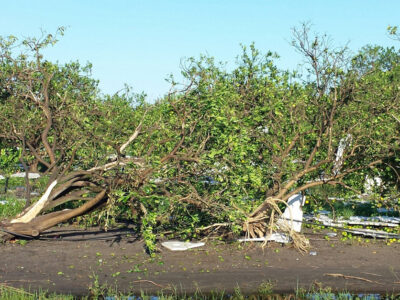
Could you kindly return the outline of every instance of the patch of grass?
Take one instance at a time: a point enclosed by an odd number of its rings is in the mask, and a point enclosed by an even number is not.
[[[15,300],[35,300],[39,299],[44,300],[51,300],[62,299],[71,300],[75,299],[75,297],[71,295],[67,295],[49,294],[48,292],[44,291],[32,292],[17,288],[16,288],[2,284],[0,284],[0,299]],[[89,299],[86,297],[84,297],[80,299]]]
[[[119,300],[135,299],[148,300],[154,299],[163,300],[186,299],[196,300],[205,299],[233,299],[237,300],[246,299],[308,299],[316,300],[335,299],[339,300],[358,299],[372,300],[377,299],[397,299],[397,295],[393,295],[388,294],[384,296],[377,294],[356,294],[346,291],[334,292],[332,288],[328,287],[322,287],[320,283],[316,286],[312,286],[309,290],[299,287],[296,289],[295,294],[282,295],[273,293],[274,284],[269,280],[260,284],[257,294],[247,295],[243,294],[239,285],[236,286],[232,294],[226,294],[225,291],[213,291],[206,293],[202,292],[196,283],[197,289],[194,294],[186,294],[183,290],[179,291],[176,287],[169,286],[158,292],[149,294],[143,291],[139,293],[122,292],[118,291],[117,287],[106,284],[100,282],[98,275],[94,274],[89,277],[93,280],[88,291],[89,296],[78,298],[83,300],[94,299]],[[17,300],[47,300],[64,299],[68,300],[77,299],[76,297],[71,295],[51,294],[45,291],[41,291],[33,292],[22,289],[12,287],[5,284],[0,284],[0,299]]]
[[[19,240],[17,241],[18,243],[19,244],[23,246],[27,244],[29,242],[26,240]]]
[[[266,282],[261,283],[258,289],[258,293],[262,296],[264,296],[269,295],[273,293],[273,289],[275,285],[270,281],[266,281]]]
[[[14,195],[10,194],[6,194],[8,195],[0,195],[0,218],[5,218],[12,217],[16,215],[22,211],[25,205],[25,201],[20,199],[17,199]]]
[[[350,208],[346,207],[341,210],[343,211],[337,212],[346,219],[350,219],[350,217],[354,216],[354,210]]]

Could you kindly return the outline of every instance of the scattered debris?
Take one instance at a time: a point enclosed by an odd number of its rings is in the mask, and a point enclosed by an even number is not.
[[[25,172],[18,172],[13,174],[9,177],[13,177],[24,178],[26,176]],[[40,177],[41,177],[39,173],[28,173],[28,178],[31,179],[36,179]]]
[[[380,230],[376,230],[359,228],[357,229],[345,229],[345,231],[353,234],[366,236],[376,238],[390,239],[394,238],[396,239],[400,239],[400,234],[390,233]]]
[[[259,242],[274,241],[280,243],[289,243],[290,241],[290,237],[287,235],[283,233],[273,233],[266,236],[267,237],[255,238],[241,238],[237,240],[240,242]]]
[[[204,246],[206,244],[203,242],[192,242],[172,241],[167,241],[160,244],[162,245],[162,246],[172,251],[184,251],[193,248]]]
[[[326,233],[326,236],[331,237],[336,237],[337,235],[337,233],[333,232],[330,232]]]
[[[394,228],[400,226],[400,218],[397,217],[379,216],[370,217],[354,216],[351,217],[347,220],[341,217],[335,220],[331,218],[325,214],[320,214],[316,216],[312,215],[305,215],[304,218],[307,222],[314,221],[320,222],[323,226],[341,228],[341,230],[357,235],[361,235],[369,237],[378,238],[389,239],[393,238],[398,239],[400,238],[400,234],[394,233],[389,233],[385,231],[381,230],[377,230],[362,228],[358,228],[354,229],[350,228],[346,228],[346,226],[355,226],[353,225],[361,226],[388,227]],[[326,235],[330,237],[336,236],[336,233],[327,233]]]
[[[324,214],[320,214],[316,216],[312,215],[306,215],[304,220],[311,221],[317,221],[322,223],[322,225],[332,227],[337,227],[342,228],[346,225],[359,225],[368,226],[395,227],[399,226],[400,222],[400,218],[383,216],[368,217],[352,216],[347,220],[340,217],[336,220],[334,220],[328,216]]]
[[[317,252],[315,251],[310,251],[309,254],[311,256],[316,256],[317,254]]]

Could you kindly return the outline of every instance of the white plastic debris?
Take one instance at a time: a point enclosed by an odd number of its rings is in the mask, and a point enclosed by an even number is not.
[[[285,230],[293,230],[300,233],[303,219],[303,215],[302,206],[304,205],[306,197],[300,194],[296,194],[289,198],[287,203],[288,205],[285,210],[281,217],[277,222],[278,226]]]
[[[6,178],[4,176],[0,175],[0,180],[4,180]]]
[[[360,225],[364,226],[385,227],[398,227],[400,224],[400,218],[396,217],[380,216],[369,217],[355,216],[350,217],[349,220],[346,220],[341,217],[335,220],[326,215],[305,215],[304,218],[307,221],[316,221],[320,222],[323,226],[343,228],[341,230],[357,235],[360,235],[377,238],[393,238],[400,239],[400,234],[392,233],[388,233],[382,230],[375,230],[363,228],[351,229],[345,228],[346,225]],[[327,233],[326,236],[330,236],[334,233]]]
[[[38,173],[28,173],[28,178],[31,179],[35,179],[40,177],[40,174]],[[15,177],[24,178],[25,176],[25,172],[17,172],[19,173],[15,173],[11,175],[11,177]]]
[[[167,241],[160,244],[162,245],[162,246],[172,251],[184,251],[193,248],[204,246],[206,244],[203,242],[192,242],[172,241]]]
[[[317,252],[315,251],[310,251],[309,254],[311,256],[316,256],[317,254]]]
[[[374,188],[381,187],[382,185],[382,180],[380,177],[376,176],[372,178],[367,175],[366,175],[365,179],[364,188],[366,194],[372,194]]]
[[[339,146],[338,147],[334,164],[334,173],[335,175],[339,174],[341,167],[343,163],[343,157],[345,148],[349,146],[351,144],[352,140],[352,136],[353,135],[349,134],[344,138],[341,138],[339,142]]]
[[[265,236],[267,237],[255,238],[241,238],[237,240],[240,242],[257,242],[274,241],[280,243],[289,243],[290,241],[290,240],[289,236],[283,233],[272,233],[272,234]]]
[[[400,234],[390,233],[380,230],[376,230],[359,228],[360,229],[346,229],[345,231],[353,234],[367,236],[377,238],[389,239],[392,238],[398,239],[400,238]]]
[[[395,227],[399,226],[400,222],[400,218],[396,217],[379,216],[371,217],[352,216],[347,220],[340,217],[335,220],[326,215],[319,215],[315,216],[311,215],[304,216],[307,221],[313,220],[317,221],[321,223],[325,226],[342,228],[346,225],[355,225],[372,226],[391,227]]]
[[[331,237],[336,237],[337,235],[337,233],[333,232],[330,232],[326,233],[326,236]]]

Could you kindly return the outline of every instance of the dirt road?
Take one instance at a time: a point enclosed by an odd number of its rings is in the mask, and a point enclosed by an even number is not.
[[[84,231],[80,229],[68,227],[61,227],[44,235],[45,240],[33,240],[24,245],[19,242],[0,244],[0,282],[7,285],[29,289],[43,289],[60,293],[70,293],[76,295],[89,295],[89,287],[95,285],[116,287],[121,291],[146,291],[153,294],[159,290],[192,293],[199,289],[205,293],[218,290],[229,293],[239,286],[243,294],[257,293],[262,284],[269,283],[275,293],[292,293],[298,288],[311,289],[329,288],[342,291],[400,294],[400,244],[385,245],[383,241],[371,241],[367,244],[349,244],[333,239],[326,241],[323,234],[307,235],[312,245],[311,251],[315,251],[317,255],[301,254],[288,245],[272,244],[263,250],[258,244],[225,243],[210,241],[203,247],[183,252],[172,252],[163,248],[154,259],[145,253],[143,242],[136,239],[133,233],[126,229],[104,232],[93,229]]]

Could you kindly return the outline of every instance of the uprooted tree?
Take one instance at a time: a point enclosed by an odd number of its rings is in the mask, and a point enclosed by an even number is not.
[[[260,88],[245,92],[243,97],[252,97],[260,102],[258,109],[264,113],[258,118],[262,121],[254,127],[261,126],[264,130],[255,134],[261,160],[255,165],[265,165],[267,173],[263,177],[266,181],[266,199],[250,213],[244,227],[252,236],[263,236],[267,227],[264,220],[273,221],[271,210],[274,199],[286,201],[290,196],[307,191],[312,192],[312,188],[324,185],[337,185],[358,193],[366,175],[377,169],[390,167],[390,173],[396,174],[395,161],[389,166],[399,148],[399,125],[396,121],[400,111],[399,92],[399,53],[392,49],[384,49],[377,47],[373,52],[369,46],[352,59],[346,53],[346,49],[333,49],[328,38],[324,36],[309,36],[310,31],[307,25],[293,31],[293,45],[304,57],[307,70],[307,77],[284,82],[281,86],[287,88],[279,94],[269,95],[264,93],[268,90]],[[253,73],[249,73],[247,81],[256,80]],[[265,84],[262,79],[252,86]],[[394,181],[399,181],[399,176],[393,176]],[[249,122],[253,122],[255,116],[253,114]],[[254,105],[254,101],[249,101],[249,105]],[[377,63],[381,59],[385,63]],[[384,57],[390,54],[390,59]],[[271,75],[263,78],[273,78]]]
[[[89,212],[108,202],[112,203],[118,195],[119,200],[128,198],[132,210],[147,215],[146,207],[138,203],[134,193],[127,195],[124,191],[128,188],[136,192],[148,194],[148,184],[150,179],[156,176],[158,186],[164,186],[173,181],[177,185],[189,185],[183,180],[190,169],[179,165],[197,161],[206,141],[201,140],[203,136],[193,136],[193,125],[186,122],[190,112],[184,104],[172,94],[164,102],[154,106],[145,104],[141,96],[115,95],[100,99],[97,89],[97,83],[87,76],[91,66],[82,67],[77,63],[72,63],[62,66],[51,63],[43,59],[41,52],[44,47],[55,42],[55,37],[48,35],[41,39],[25,39],[22,44],[24,52],[15,56],[11,50],[17,45],[17,40],[12,37],[1,40],[1,75],[0,79],[2,91],[0,136],[3,144],[22,150],[22,158],[28,166],[33,166],[49,178],[46,190],[40,199],[27,208],[15,218],[2,223],[2,229],[8,233],[18,235],[37,236],[43,231],[59,223]],[[186,196],[179,201],[197,204],[196,200]],[[169,195],[168,189],[160,187],[157,192]],[[57,207],[72,208],[72,209],[56,210]]]
[[[252,237],[263,236],[272,230],[281,206],[293,195],[323,185],[337,185],[355,192],[367,173],[387,166],[393,182],[398,180],[395,156],[399,149],[400,106],[399,101],[399,53],[392,49],[367,47],[350,60],[345,49],[333,49],[325,36],[309,37],[309,29],[305,26],[294,31],[294,46],[305,58],[306,75],[299,76],[278,69],[274,63],[274,54],[261,55],[254,46],[244,47],[236,68],[229,72],[211,58],[190,59],[182,72],[187,81],[181,90],[172,82],[173,89],[165,98],[154,104],[146,104],[142,96],[128,93],[100,97],[96,82],[89,77],[90,67],[72,63],[61,66],[44,60],[41,54],[42,48],[56,41],[53,36],[23,41],[25,51],[18,55],[14,54],[17,39],[1,39],[0,68],[0,132],[1,144],[21,151],[21,159],[33,169],[37,169],[49,178],[46,190],[42,196],[14,219],[3,221],[2,228],[10,234],[35,236],[57,224],[101,208],[107,218],[125,214],[137,222],[150,250],[154,250],[154,240],[158,234],[167,232],[190,238],[218,231],[233,235],[245,232]]]

